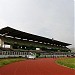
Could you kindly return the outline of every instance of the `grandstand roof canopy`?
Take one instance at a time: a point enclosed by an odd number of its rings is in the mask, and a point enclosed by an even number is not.
[[[31,40],[35,41],[48,43],[53,44],[61,45],[65,46],[72,45],[64,42],[63,42],[52,39],[51,39],[44,37],[32,34],[21,31],[15,29],[10,27],[6,27],[1,29],[0,28],[0,33],[1,35],[5,35],[9,36],[16,37],[23,39]]]

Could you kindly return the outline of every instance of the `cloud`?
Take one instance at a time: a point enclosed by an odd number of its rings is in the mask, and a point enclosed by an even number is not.
[[[19,30],[31,33],[43,36],[56,39],[62,41],[66,42],[71,43],[73,44],[72,47],[74,46],[74,15],[73,16],[74,12],[74,8],[73,1],[71,0],[10,0],[12,1],[8,0],[0,0],[0,28],[3,27],[7,26],[6,25],[14,28]]]

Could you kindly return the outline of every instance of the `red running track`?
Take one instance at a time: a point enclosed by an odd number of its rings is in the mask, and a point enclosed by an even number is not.
[[[51,58],[39,58],[41,59],[30,60],[32,59],[28,60],[22,61],[10,64],[0,68],[0,75],[75,75],[75,70],[71,69],[61,66],[60,66],[55,63],[55,59]]]

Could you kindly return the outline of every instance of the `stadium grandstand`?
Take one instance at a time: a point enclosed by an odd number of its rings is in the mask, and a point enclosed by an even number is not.
[[[68,47],[67,49],[67,46],[71,45],[71,44],[63,42],[57,40],[51,39],[44,37],[32,34],[17,30],[13,28],[9,27],[5,27],[5,28],[0,29],[0,58],[15,57],[27,57],[25,56],[29,54],[27,53],[33,52],[31,53],[36,53],[40,55],[40,58],[43,54],[45,56],[46,55],[50,56],[54,55],[58,55],[59,57],[59,55],[63,56],[68,55],[72,52],[71,51]]]

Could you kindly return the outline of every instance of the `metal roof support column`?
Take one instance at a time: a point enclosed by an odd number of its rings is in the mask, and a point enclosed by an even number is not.
[[[4,43],[4,42],[1,38],[0,40],[0,47],[3,47]]]

